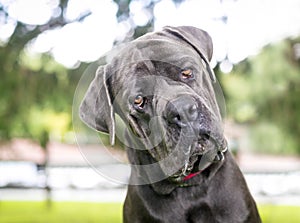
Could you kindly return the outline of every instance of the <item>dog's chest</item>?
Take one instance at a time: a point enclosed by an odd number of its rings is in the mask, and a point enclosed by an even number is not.
[[[202,190],[201,193],[198,188],[189,187],[191,188],[178,188],[169,195],[165,196],[151,196],[151,198],[147,197],[145,201],[145,209],[147,209],[148,218],[153,220],[149,222],[156,222],[173,223],[177,222],[184,223],[215,222],[218,222],[216,218],[216,207],[209,203],[207,198]],[[151,211],[148,210],[155,210],[155,213]]]

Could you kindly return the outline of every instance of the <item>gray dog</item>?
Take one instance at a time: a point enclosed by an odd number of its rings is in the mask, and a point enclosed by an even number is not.
[[[248,189],[242,174],[231,155],[227,150],[227,144],[223,134],[220,101],[217,96],[218,87],[214,74],[209,65],[212,54],[212,40],[205,31],[192,27],[183,26],[181,27],[165,27],[162,31],[147,34],[127,45],[109,58],[107,65],[99,67],[80,107],[80,115],[82,120],[93,129],[110,134],[111,145],[115,142],[116,126],[115,115],[119,116],[126,125],[124,142],[132,169],[123,213],[124,222],[131,223],[163,222],[174,223],[194,222],[213,223],[261,222],[255,203]]]

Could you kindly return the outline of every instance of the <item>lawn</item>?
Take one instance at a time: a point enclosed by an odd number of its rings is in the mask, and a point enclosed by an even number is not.
[[[122,203],[94,203],[72,202],[54,202],[51,208],[47,208],[46,202],[16,202],[0,201],[0,222],[3,223],[122,223]],[[300,223],[300,207],[292,206],[259,205],[259,209],[264,223]]]
[[[0,201],[0,222],[3,223],[121,223],[122,215],[122,203],[94,203],[72,202],[53,202],[51,208],[47,208],[46,202],[14,202]]]
[[[287,206],[263,205],[259,205],[259,210],[263,223],[300,223],[300,206]]]

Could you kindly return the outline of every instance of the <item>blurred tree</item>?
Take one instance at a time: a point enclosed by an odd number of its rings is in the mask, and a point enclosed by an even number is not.
[[[222,80],[224,84],[224,88],[227,96],[228,112],[236,121],[243,123],[249,123],[252,127],[252,134],[257,150],[281,153],[292,153],[296,152],[300,153],[300,96],[300,62],[299,57],[296,52],[300,42],[300,38],[292,40],[288,39],[276,44],[266,46],[257,56],[248,59],[238,64],[230,75],[223,76]]]
[[[53,16],[46,24],[38,25],[28,25],[16,20],[16,25],[13,32],[6,42],[0,42],[0,73],[1,77],[0,84],[0,139],[9,139],[15,136],[35,137],[42,145],[43,141],[43,132],[48,132],[47,126],[40,126],[39,131],[32,131],[32,127],[30,124],[30,115],[34,106],[38,107],[42,110],[45,109],[52,110],[56,112],[71,111],[72,97],[78,78],[74,73],[78,73],[79,70],[70,72],[56,63],[47,55],[38,55],[38,66],[34,69],[30,66],[34,60],[24,53],[26,45],[44,31],[57,28],[74,21],[66,21],[64,14],[68,1],[61,0],[59,6],[61,13],[57,16]],[[5,7],[0,4],[0,11],[2,22],[12,20]],[[88,13],[76,20],[76,21],[88,16]]]

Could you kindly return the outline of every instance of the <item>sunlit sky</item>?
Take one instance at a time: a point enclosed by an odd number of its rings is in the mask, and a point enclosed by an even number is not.
[[[257,54],[260,48],[268,43],[277,41],[288,36],[295,36],[300,34],[300,0],[223,0],[221,5],[220,0],[188,0],[176,6],[171,0],[160,0],[154,8],[155,24],[155,31],[166,25],[191,25],[208,31],[212,37],[214,44],[214,61],[222,61],[227,55],[230,62],[236,63],[248,56]],[[130,6],[131,20],[118,22],[116,16],[118,7],[112,0],[70,0],[67,11],[65,15],[68,20],[73,21],[89,10],[92,14],[80,22],[73,22],[61,28],[43,33],[30,45],[29,50],[35,52],[50,52],[58,62],[68,67],[72,67],[79,61],[93,61],[112,48],[114,40],[122,40],[131,24],[142,25],[146,24],[150,18],[149,13],[143,6],[149,4],[149,0],[137,0],[132,2]],[[44,24],[55,14],[59,15],[58,0],[0,0],[0,4],[4,6],[12,19],[4,21],[4,16],[0,14],[0,39],[4,43],[13,31],[16,24],[15,19],[31,25]],[[226,25],[221,18],[225,16],[228,17]]]

